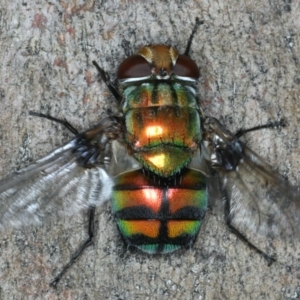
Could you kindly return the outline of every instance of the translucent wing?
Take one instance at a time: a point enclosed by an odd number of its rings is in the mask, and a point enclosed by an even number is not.
[[[109,162],[111,147],[110,140],[116,139],[118,131],[118,125],[115,120],[109,118],[105,118],[93,128],[79,135],[64,146],[57,149],[45,157],[37,161],[31,165],[5,178],[0,181],[0,230],[6,227],[16,227],[25,224],[37,224],[61,214],[67,215],[71,215],[81,209],[87,208],[91,205],[98,206],[102,204],[109,199],[111,192],[113,183],[106,171],[105,164]]]
[[[299,226],[300,224],[300,200],[299,189],[281,178],[256,154],[246,146],[231,133],[224,128],[215,118],[207,118],[204,125],[206,134],[206,146],[212,166],[220,174],[221,185],[225,196],[229,202],[230,210],[230,220],[232,225],[241,232],[244,233],[250,230],[256,233],[266,236],[279,236],[282,238],[300,236]]]

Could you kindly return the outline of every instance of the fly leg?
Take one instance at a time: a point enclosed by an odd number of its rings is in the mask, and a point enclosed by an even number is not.
[[[284,119],[279,120],[281,121],[270,122],[266,124],[253,127],[246,129],[240,129],[235,133],[235,137],[238,138],[239,138],[246,133],[263,129],[272,128],[285,127],[286,125],[286,121],[285,123]]]
[[[63,125],[70,131],[75,135],[78,135],[79,133],[77,129],[71,125],[68,121],[64,120],[61,120],[57,118],[53,117],[49,115],[46,115],[44,114],[31,111],[29,111],[29,115],[35,116],[48,119],[52,121],[54,121]]]
[[[227,226],[230,231],[234,234],[242,241],[248,246],[259,254],[262,255],[263,258],[267,260],[269,266],[276,261],[276,258],[273,256],[269,255],[258,248],[247,239],[245,235],[244,235],[230,223],[232,222],[230,214],[230,201],[225,192],[224,190],[225,208],[225,221]]]
[[[251,128],[247,130],[241,130],[235,135],[223,127],[217,119],[208,117],[204,121],[204,139],[208,145],[208,151],[210,162],[212,167],[219,174],[222,185],[220,188],[225,201],[225,210],[224,212],[225,222],[229,230],[237,236],[241,240],[251,248],[261,255],[267,260],[270,266],[275,261],[275,257],[271,256],[264,252],[249,241],[246,236],[235,227],[233,221],[234,215],[230,214],[233,211],[230,196],[229,198],[226,189],[231,190],[234,186],[234,182],[230,183],[233,185],[227,185],[227,180],[236,180],[241,176],[237,175],[234,175],[234,172],[239,172],[239,165],[241,161],[250,161],[254,166],[259,165],[263,171],[271,177],[271,171],[265,170],[263,169],[268,167],[262,162],[258,156],[254,156],[254,158],[247,156],[247,151],[251,151],[237,138],[240,136],[246,133],[246,132],[258,130],[265,128],[271,128],[285,125],[283,121],[271,123],[264,125]],[[237,207],[240,203],[235,201],[234,204]],[[240,184],[244,184],[243,179],[240,179]],[[258,164],[255,160],[259,161]],[[242,192],[238,189],[239,192]]]
[[[185,52],[184,51],[184,55],[185,55],[189,56],[190,46],[191,48],[192,41],[196,32],[197,32],[198,27],[203,24],[204,24],[204,21],[199,21],[201,20],[197,17],[195,21],[194,27],[190,36],[188,40],[188,41]]]
[[[61,271],[49,285],[55,288],[62,277],[67,271],[76,261],[77,259],[92,242],[93,240],[94,234],[95,214],[95,208],[94,206],[90,206],[88,212],[89,221],[88,228],[88,237],[78,249],[72,256],[69,262],[65,265]]]
[[[116,87],[114,86],[110,80],[110,78],[108,74],[98,65],[96,61],[92,61],[92,62],[97,69],[99,73],[101,80],[105,83],[107,87],[110,91],[117,101],[121,101],[122,97],[119,92],[118,92]]]
[[[267,260],[269,266],[274,262],[276,261],[275,257],[269,255],[258,248],[254,245],[240,232],[231,224],[230,209],[230,201],[226,195],[225,196],[225,218],[226,224],[230,231],[233,233],[241,240],[258,253],[263,256],[263,258]],[[280,121],[267,123],[268,124],[261,125],[246,129],[241,129],[236,132],[235,137],[239,138],[246,133],[259,130],[264,129],[270,128],[285,127],[286,125],[285,121],[282,118]]]

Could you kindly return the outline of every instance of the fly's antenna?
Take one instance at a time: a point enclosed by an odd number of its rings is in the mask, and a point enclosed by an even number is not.
[[[196,21],[191,34],[188,40],[187,46],[185,51],[184,54],[185,55],[189,56],[190,46],[191,48],[192,41],[196,32],[197,32],[198,27],[203,24],[204,24],[204,21],[200,21],[200,20],[197,16]]]

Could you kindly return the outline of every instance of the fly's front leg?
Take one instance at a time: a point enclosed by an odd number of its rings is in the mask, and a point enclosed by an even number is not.
[[[117,101],[121,101],[122,97],[115,86],[114,86],[110,80],[110,78],[108,74],[99,66],[97,62],[93,61],[92,62],[97,69],[99,73],[101,80],[105,83],[107,87],[110,91]]]
[[[95,208],[94,206],[90,206],[88,213],[89,222],[88,227],[88,237],[78,249],[72,256],[69,262],[65,265],[61,271],[49,285],[55,288],[62,277],[67,271],[76,261],[77,259],[92,242],[93,241],[95,229],[94,230],[95,220]]]

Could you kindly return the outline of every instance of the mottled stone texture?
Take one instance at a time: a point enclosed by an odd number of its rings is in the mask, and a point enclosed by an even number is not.
[[[2,0],[0,6],[0,32],[1,36],[0,57],[0,172],[4,175],[47,153],[70,139],[73,135],[61,126],[49,121],[28,116],[29,110],[47,113],[67,120],[82,131],[101,118],[101,113],[109,108],[114,109],[112,97],[103,83],[97,83],[97,72],[91,63],[94,59],[113,76],[119,63],[140,46],[151,43],[169,43],[183,52],[196,15],[206,22],[198,32],[190,53],[201,69],[202,78],[199,83],[199,92],[205,113],[217,117],[232,130],[259,125],[271,120],[286,119],[289,125],[280,131],[266,130],[247,135],[247,144],[293,182],[297,181],[300,161],[298,137],[300,80],[299,59],[300,6],[298,1],[279,0],[269,1],[212,0],[208,1],[14,1]],[[192,250],[163,257],[154,257],[125,251],[121,242],[108,203],[97,215],[97,233],[94,243],[67,274],[55,290],[47,285],[85,237],[86,219],[79,214],[70,219],[61,219],[43,227],[27,227],[22,230],[8,230],[0,233],[0,299],[214,299],[298,299],[300,295],[300,242],[296,240],[293,250],[288,245],[274,241],[279,261],[269,268],[263,259],[226,230],[222,215],[213,211],[209,213],[196,243]]]

